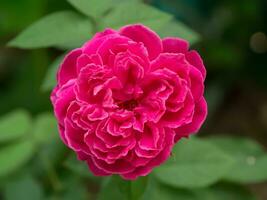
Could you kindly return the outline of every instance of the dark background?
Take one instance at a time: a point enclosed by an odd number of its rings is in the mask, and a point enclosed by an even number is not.
[[[267,144],[267,20],[267,0],[151,0],[146,2],[172,14],[201,35],[201,40],[192,47],[198,50],[204,59],[205,65],[207,69],[206,92],[209,108],[208,118],[200,134],[231,134],[250,136],[266,146]],[[70,5],[64,0],[1,0],[0,5],[0,116],[17,108],[25,108],[34,116],[41,112],[51,110],[49,94],[41,91],[40,87],[48,67],[54,58],[61,53],[55,49],[22,50],[5,47],[6,43],[34,21],[47,14],[57,10],[72,9]],[[265,199],[266,188],[263,184],[250,187]]]

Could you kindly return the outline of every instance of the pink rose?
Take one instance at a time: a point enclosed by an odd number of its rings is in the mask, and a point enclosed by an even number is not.
[[[61,138],[67,146],[75,151],[80,159],[86,161],[92,172],[96,175],[104,176],[114,174],[118,174],[127,179],[135,179],[139,176],[144,176],[151,172],[153,168],[163,163],[170,155],[174,144],[180,139],[198,131],[207,115],[207,106],[203,94],[206,71],[199,54],[195,51],[190,51],[188,42],[179,38],[165,38],[161,40],[157,34],[141,24],[124,26],[118,31],[107,29],[103,32],[97,34],[80,48],[72,50],[65,58],[58,71],[57,78],[58,82],[52,93],[51,98],[58,121]]]

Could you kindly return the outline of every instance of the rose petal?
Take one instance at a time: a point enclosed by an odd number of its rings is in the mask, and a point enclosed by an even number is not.
[[[64,59],[58,71],[57,76],[58,84],[61,86],[71,79],[75,78],[77,77],[76,64],[78,57],[81,55],[82,51],[81,49],[76,49],[74,50],[73,50],[69,53],[67,55]]]
[[[89,168],[92,172],[94,175],[99,176],[106,176],[111,175],[111,173],[107,173],[107,172],[97,167],[91,157],[89,157],[86,162],[87,162]]]
[[[65,134],[66,140],[68,144],[68,146],[74,150],[75,151],[80,151],[89,152],[89,150],[87,146],[84,141],[84,136],[86,132],[86,131],[81,129],[77,127],[74,127],[70,120],[66,119],[65,120]]]
[[[174,144],[174,138],[175,134],[173,130],[168,128],[165,129],[166,137],[166,142],[165,147],[160,153],[145,166],[138,167],[133,171],[128,173],[124,173],[120,176],[122,176],[122,178],[129,180],[134,180],[139,176],[145,176],[151,172],[153,168],[161,164],[168,159],[171,153],[172,148]]]
[[[156,58],[162,51],[163,48],[162,45],[160,37],[153,31],[150,29],[140,24],[135,24],[137,25],[130,25],[122,27],[119,32],[122,35],[132,39],[133,40],[137,42],[142,42],[145,46],[147,49],[149,56],[150,60],[152,60]]]
[[[86,43],[84,44],[82,48],[84,53],[89,55],[94,54],[96,53],[99,47],[106,39],[110,37],[114,37],[114,35],[118,35],[119,34],[115,31],[111,29],[107,29],[102,32],[96,34],[93,38]]]
[[[109,164],[102,160],[96,158],[92,158],[93,161],[98,168],[108,173],[116,173],[114,174],[128,173],[134,170],[134,166],[133,166],[128,162],[122,159],[118,160],[113,164]]]
[[[196,105],[195,108],[194,114],[191,123],[187,124],[176,129],[175,130],[176,134],[175,141],[178,141],[181,137],[185,137],[189,135],[190,134],[196,133],[200,128],[205,120],[207,115],[207,104],[203,96]]]
[[[162,40],[163,48],[163,52],[172,53],[185,53],[187,52],[189,48],[189,44],[186,40],[179,38],[167,37]]]
[[[115,53],[123,52],[127,50],[125,45],[123,44],[127,44],[129,41],[130,40],[126,37],[124,37],[119,35],[115,35],[112,37],[107,38],[104,42],[103,40],[102,44],[99,47],[97,51],[97,55],[98,53],[101,57],[103,62],[103,64],[108,64],[109,59],[112,54]]]
[[[77,74],[79,74],[79,73],[82,69],[83,68],[90,64],[101,65],[103,64],[102,61],[101,57],[97,54],[93,54],[89,56],[90,55],[84,54],[83,54],[79,56],[77,60]]]
[[[188,79],[189,69],[190,69],[188,61],[185,59],[185,55],[180,53],[181,54],[167,53],[162,53],[158,58],[151,62],[151,71],[154,71],[158,69],[166,68],[172,71],[177,73],[178,76],[186,80]]]
[[[74,82],[75,81],[71,80],[68,82],[60,88],[56,87],[53,91],[51,95],[51,100],[53,104],[54,108],[54,112],[60,124],[62,125],[64,124],[64,120],[66,116],[67,110],[70,104],[75,98],[74,90],[73,89]]]
[[[189,74],[190,77],[191,91],[195,101],[197,101],[203,96],[204,90],[204,81],[201,73],[200,72],[200,71],[193,67],[191,67]]]
[[[195,105],[194,104],[194,100],[192,95],[190,92],[188,93],[183,106],[179,111],[175,112],[168,112],[170,111],[165,112],[165,113],[161,120],[161,124],[166,127],[173,128],[177,128],[186,123],[191,122],[192,114],[194,113],[194,109]]]
[[[204,81],[206,77],[206,71],[205,67],[203,63],[203,61],[198,53],[194,50],[190,51],[185,54],[186,58],[190,64],[196,67],[202,74]]]

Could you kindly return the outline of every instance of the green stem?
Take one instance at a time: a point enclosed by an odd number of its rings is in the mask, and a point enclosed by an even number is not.
[[[113,178],[115,178],[115,182],[116,182],[122,195],[128,200],[140,200],[142,197],[146,189],[147,185],[148,176],[144,177],[139,177],[137,180],[133,181],[128,181],[124,180],[120,177],[117,176]]]
[[[63,186],[57,174],[55,169],[51,164],[47,158],[41,154],[41,156],[40,156],[43,163],[46,169],[48,177],[50,181],[54,191],[57,192],[62,190],[63,188]]]

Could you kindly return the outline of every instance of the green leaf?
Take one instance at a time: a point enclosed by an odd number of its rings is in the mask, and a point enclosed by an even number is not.
[[[34,48],[49,47],[53,46],[57,47],[72,48],[78,47],[92,36],[92,26],[89,20],[83,17],[78,14],[71,11],[62,11],[54,13],[48,15],[36,22],[31,25],[8,44],[9,46],[23,48]]]
[[[142,199],[143,200],[151,199],[156,200],[197,200],[192,193],[186,190],[183,190],[179,188],[168,187],[168,185],[163,184],[159,182],[153,176],[149,178],[148,186],[147,190],[144,195]],[[203,200],[207,200],[205,199],[200,199]]]
[[[93,17],[94,19],[98,19],[111,9],[115,7],[119,4],[123,2],[123,0],[100,0],[102,1],[96,0],[67,0],[69,3],[79,11],[89,17]],[[126,0],[129,2],[139,2],[142,0]]]
[[[243,187],[234,185],[216,185],[206,188],[197,189],[193,189],[187,190],[179,188],[168,187],[168,185],[163,184],[159,182],[152,177],[150,177],[147,190],[144,195],[142,199],[145,200],[149,199],[158,200],[255,200],[251,193],[244,189]]]
[[[36,117],[33,128],[34,139],[39,143],[45,143],[56,137],[58,137],[58,133],[57,122],[53,114],[51,113],[43,113]]]
[[[209,138],[209,141],[212,142],[229,154],[231,154],[236,161],[232,168],[224,177],[226,180],[235,182],[240,183],[254,183],[261,182],[267,180],[267,172],[266,168],[267,164],[267,155],[261,146],[257,143],[252,140],[247,138],[237,137],[228,137],[215,137]]]
[[[232,170],[234,171],[229,172],[225,177],[225,179],[230,181],[247,184],[248,183],[257,183],[262,182],[267,180],[267,172],[266,168],[267,164],[267,155],[258,158],[251,156],[239,160],[239,165],[235,165]],[[242,168],[239,167],[242,166]]]
[[[74,6],[77,10],[86,15],[90,17],[98,18],[104,14],[106,12],[112,7],[114,6],[114,0],[100,0],[102,1],[96,0],[68,0],[69,3]]]
[[[6,175],[7,175],[13,172],[27,163],[32,156],[34,152],[34,146],[32,142],[30,141],[22,141],[0,148],[0,177]]]
[[[197,200],[242,200],[256,200],[256,198],[247,190],[241,186],[237,185],[233,185],[221,184],[220,185],[216,185],[209,188],[194,190],[192,192]]]
[[[236,137],[226,136],[214,136],[212,137],[206,138],[206,140],[214,144],[225,151],[226,152],[234,156],[236,155],[241,156],[245,155],[248,153],[252,154],[254,156],[259,156],[264,154],[264,150],[263,147],[256,142],[251,139],[242,137],[234,136]]]
[[[200,39],[200,35],[188,27],[184,24],[176,20],[172,20],[164,25],[159,31],[159,34],[162,38],[167,37],[179,37],[184,39],[188,41],[191,45],[199,41]]]
[[[164,24],[171,20],[172,16],[168,14],[150,6],[140,3],[126,2],[118,5],[108,14],[104,17],[101,26],[102,29],[108,27],[112,28],[117,29],[125,25],[137,23],[141,23],[151,28],[156,31],[160,29]]]
[[[233,165],[233,159],[228,155],[215,146],[208,142],[200,139],[192,138],[189,140],[183,140],[179,142],[173,149],[172,156],[166,163],[155,169],[155,173],[157,178],[164,183],[168,184],[175,187],[192,188],[202,187],[206,187],[218,181],[230,170]]]
[[[16,110],[0,118],[0,142],[6,142],[19,138],[29,132],[29,131],[31,127],[31,119],[29,115],[26,111],[22,110]]]
[[[4,194],[5,200],[43,200],[44,198],[44,192],[42,189],[42,188],[37,181],[33,179],[33,177],[26,175],[27,176],[20,177],[15,180],[9,181],[6,185],[4,189]]]
[[[56,85],[56,76],[57,70],[58,70],[61,63],[62,62],[65,55],[66,54],[63,54],[55,59],[48,68],[48,70],[46,74],[42,85],[41,88],[42,91],[49,91],[53,89]]]
[[[151,174],[148,179],[146,191],[145,192],[141,199],[144,200],[150,199],[157,200],[216,200],[255,200],[251,193],[239,186],[233,185],[215,185],[208,188],[191,189],[189,190],[178,188],[170,187],[167,185],[160,182]],[[106,179],[106,182],[100,193],[99,200],[119,199],[126,200],[125,194],[122,194],[119,189],[119,187],[116,187],[113,178],[108,178],[110,179]]]

